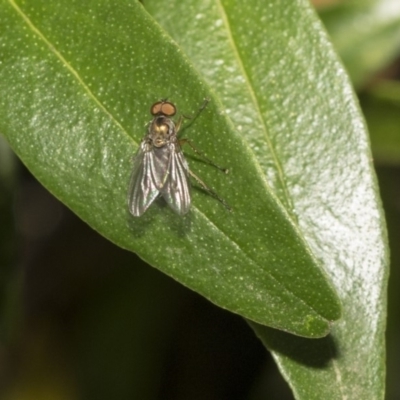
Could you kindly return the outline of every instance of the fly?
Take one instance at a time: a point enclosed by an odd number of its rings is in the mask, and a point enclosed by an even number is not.
[[[177,135],[182,125],[183,119],[188,117],[180,116],[176,123],[171,119],[176,113],[176,107],[173,103],[163,100],[153,104],[150,109],[153,119],[149,124],[147,133],[142,141],[135,157],[129,186],[128,199],[129,210],[133,216],[141,216],[158,196],[162,196],[170,207],[179,215],[185,215],[189,210],[191,202],[189,175],[193,177],[202,187],[206,191],[222,203],[226,208],[230,209],[226,202],[221,198],[190,170],[181,148],[181,144],[188,143],[196,153],[203,157],[211,165],[226,173],[226,169],[220,167],[204,156],[186,139],[179,140]],[[206,100],[193,118],[196,118],[209,102]]]

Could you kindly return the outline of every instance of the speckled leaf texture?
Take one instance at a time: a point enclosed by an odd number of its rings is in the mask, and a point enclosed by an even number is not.
[[[319,260],[313,255],[296,222],[271,189],[275,178],[268,179],[242,133],[227,116],[228,111],[195,70],[179,48],[147,13],[139,2],[123,0],[117,2],[40,0],[24,1],[2,0],[0,10],[0,129],[16,153],[33,173],[49,190],[96,230],[121,247],[137,252],[143,259],[220,306],[256,322],[307,337],[327,336],[333,322],[341,316],[340,302]],[[177,104],[178,110],[186,115],[193,114],[208,96],[211,104],[181,132],[209,157],[230,170],[229,174],[224,174],[201,161],[189,148],[187,152],[191,169],[213,188],[232,208],[231,213],[214,198],[193,185],[193,207],[186,217],[177,216],[163,201],[156,201],[141,218],[132,217],[127,211],[127,191],[133,156],[146,130],[151,103],[166,97]]]
[[[387,238],[365,125],[349,80],[317,16],[306,1],[283,2],[278,0],[240,2],[236,0],[171,2],[165,4],[158,0],[145,0],[144,5],[189,56],[195,66],[218,94],[237,130],[243,134],[271,186],[302,232],[317,258],[321,260],[339,292],[343,307],[343,318],[334,325],[330,336],[317,340],[305,339],[250,323],[262,341],[271,351],[297,399],[380,399],[384,398],[385,362],[384,337],[386,313],[386,292],[388,264]]]

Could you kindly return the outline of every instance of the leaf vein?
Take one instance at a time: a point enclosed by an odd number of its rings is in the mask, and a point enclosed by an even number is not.
[[[272,158],[276,167],[280,183],[289,209],[292,202],[286,182],[284,178],[284,174],[283,169],[269,135],[268,136],[268,131],[258,103],[257,96],[253,88],[249,75],[247,74],[238,49],[233,38],[232,32],[227,15],[223,6],[220,0],[216,0],[227,32],[228,39],[231,45],[233,53],[237,61],[240,70],[245,80],[245,83],[248,88],[249,93],[264,131],[267,145],[271,152]]]
[[[32,31],[47,45],[49,49],[65,66],[75,78],[97,105],[128,137],[138,145],[138,144],[128,133],[121,124],[91,90],[79,74],[67,60],[46,37],[33,23],[29,18],[15,2],[14,0],[8,0],[10,4],[22,18]]]

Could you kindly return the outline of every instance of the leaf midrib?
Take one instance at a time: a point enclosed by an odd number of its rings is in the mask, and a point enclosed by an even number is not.
[[[269,135],[265,120],[262,115],[258,100],[252,84],[250,78],[247,73],[234,40],[228,17],[220,0],[216,0],[218,8],[219,8],[223,22],[226,28],[228,39],[239,68],[243,76],[255,109],[260,123],[262,127],[267,145],[271,152],[272,158],[277,170],[280,183],[281,184],[287,205],[293,204],[284,176],[283,169]],[[255,158],[259,164],[258,158],[256,156]]]

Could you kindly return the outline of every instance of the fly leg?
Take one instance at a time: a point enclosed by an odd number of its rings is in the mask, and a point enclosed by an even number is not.
[[[214,191],[209,187],[196,175],[191,171],[189,169],[188,171],[191,177],[193,177],[197,182],[205,191],[216,199],[223,204],[223,205],[228,211],[232,211],[232,209],[227,203],[224,199],[223,199]]]
[[[195,147],[189,139],[180,139],[179,141],[179,145],[181,146],[185,144],[188,144],[193,150],[199,156],[208,163],[224,173],[229,173],[228,169],[220,167],[217,164],[207,157],[200,151]],[[210,99],[206,98],[203,103],[194,116],[191,117],[183,115],[180,116],[176,124],[176,132],[178,133],[179,129],[180,129],[184,119],[189,119],[193,120],[190,123],[190,124],[194,122],[194,121],[205,108],[208,104],[210,101]],[[184,128],[186,129],[189,125],[188,125]]]
[[[199,115],[206,107],[210,101],[210,99],[206,98],[200,108],[199,108],[194,116],[187,116],[182,114],[179,118],[176,124],[176,133],[178,133],[180,129],[184,119],[188,119],[192,121],[187,125],[186,125],[185,129],[191,125],[197,118]]]
[[[215,163],[209,158],[207,157],[199,150],[192,144],[192,142],[187,139],[182,139],[178,141],[181,146],[187,143],[193,150],[193,151],[208,163],[224,173],[226,173],[226,175],[229,171],[229,169],[221,167]]]
[[[232,211],[232,208],[227,204],[225,200],[221,198],[218,194],[209,187],[196,175],[189,169],[188,172],[197,182],[204,190],[216,199],[223,204],[223,205],[227,210]],[[224,173],[228,173],[228,169],[221,167],[207,157],[200,151],[187,139],[181,139],[177,141],[181,147],[184,144],[188,144],[193,150],[193,151],[209,164],[213,166]],[[186,116],[182,114],[179,118],[175,126],[176,128],[176,133],[178,133],[182,125],[184,119],[190,119],[191,121],[189,124],[185,126],[185,129],[192,124],[209,103],[210,99],[206,98],[201,106],[197,111],[194,116]]]

